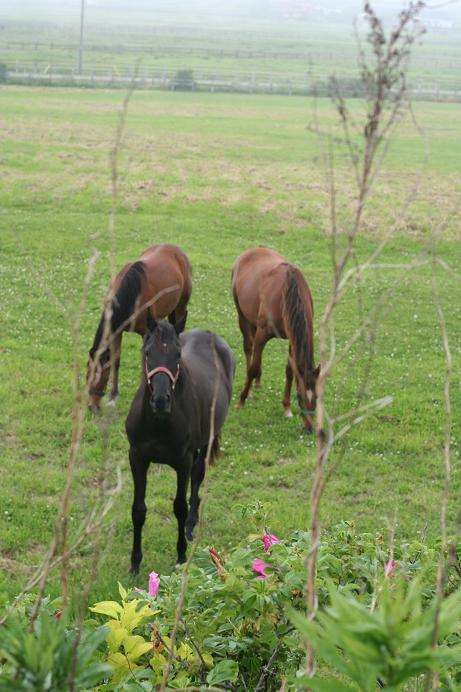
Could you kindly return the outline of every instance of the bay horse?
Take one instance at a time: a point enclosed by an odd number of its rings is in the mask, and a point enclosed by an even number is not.
[[[177,563],[183,563],[186,558],[187,540],[193,540],[193,529],[198,520],[199,488],[205,474],[212,414],[214,410],[213,432],[209,459],[212,464],[219,452],[219,436],[227,414],[232,393],[232,385],[235,369],[235,362],[231,349],[224,340],[210,332],[196,329],[179,334],[177,324],[172,325],[165,320],[157,321],[148,314],[147,331],[143,341],[141,383],[132,403],[126,422],[126,431],[130,446],[129,457],[134,485],[134,495],[132,507],[133,541],[130,572],[137,574],[142,557],[141,536],[146,514],[145,496],[148,466],[153,461],[171,466],[177,473],[177,489],[173,507],[178,524]],[[189,479],[191,483],[190,508],[186,498]]]
[[[158,319],[167,317],[181,332],[185,327],[187,312],[187,306],[192,290],[192,272],[190,263],[186,255],[178,246],[171,244],[159,244],[147,248],[141,255],[138,261],[126,264],[112,281],[109,291],[112,296],[109,306],[104,307],[89,354],[87,381],[89,392],[89,406],[93,411],[98,412],[110,375],[113,375],[109,402],[114,403],[118,395],[118,379],[123,331],[134,331],[141,335],[145,334],[147,313]]]
[[[309,287],[301,271],[287,261],[276,251],[263,247],[256,247],[246,251],[237,258],[232,269],[232,292],[237,311],[247,365],[247,378],[239,400],[239,408],[244,405],[254,380],[257,387],[260,383],[263,348],[270,339],[277,337],[289,340],[289,353],[286,368],[286,381],[283,404],[286,417],[292,417],[291,406],[291,388],[294,375],[297,388],[298,401],[306,430],[312,432],[311,416],[315,414],[316,398],[316,381],[319,371],[314,365],[313,320],[313,302]]]

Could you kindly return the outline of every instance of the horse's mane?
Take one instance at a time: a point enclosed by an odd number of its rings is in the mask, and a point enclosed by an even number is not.
[[[286,332],[292,345],[293,357],[300,375],[305,383],[310,383],[313,371],[313,335],[312,331],[313,309],[312,299],[307,285],[306,290],[300,289],[300,284],[305,286],[305,280],[301,272],[294,266],[287,264],[288,268],[283,292],[282,309]]]
[[[145,269],[142,261],[136,261],[129,267],[112,299],[112,304],[111,333],[116,332],[124,323],[128,324],[131,317],[135,311],[138,298],[142,290],[142,286],[145,276]],[[90,351],[90,356],[93,357],[99,347],[103,336],[105,323],[105,312],[103,311],[94,339],[93,345]]]

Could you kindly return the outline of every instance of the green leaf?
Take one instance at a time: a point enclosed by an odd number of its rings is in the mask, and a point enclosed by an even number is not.
[[[126,654],[130,662],[133,661],[137,661],[141,656],[149,651],[152,651],[153,647],[152,642],[146,642],[140,635],[135,635],[126,637],[123,642],[123,646]]]
[[[121,627],[117,628],[111,628],[107,636],[107,642],[110,653],[115,653],[120,647],[124,639],[128,636],[128,632],[124,628]]]
[[[206,652],[202,653],[202,658],[205,664],[208,668],[211,668],[213,665],[213,659],[212,655]]]
[[[209,685],[217,685],[226,682],[235,682],[237,679],[239,667],[237,662],[229,659],[226,659],[219,662],[208,674],[206,679]]]
[[[177,646],[176,653],[179,659],[186,661],[190,661],[194,659],[194,653],[192,648],[186,643],[182,642],[178,648]]]
[[[126,589],[122,586],[120,582],[118,582],[118,585],[119,593],[123,601],[125,601],[127,598],[127,593]]]
[[[93,607],[88,608],[91,611],[99,614],[106,615],[112,618],[118,619],[118,616],[123,610],[122,606],[118,603],[114,601],[104,601],[96,603]]]

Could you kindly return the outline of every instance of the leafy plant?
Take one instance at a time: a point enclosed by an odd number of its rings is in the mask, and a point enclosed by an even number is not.
[[[31,628],[26,610],[19,610],[12,614],[0,629],[0,689],[6,692],[10,690],[68,690],[70,678],[74,680],[75,689],[82,690],[92,689],[108,677],[111,671],[110,667],[99,660],[98,649],[106,637],[106,628],[84,629],[78,642],[78,655],[74,657],[78,633],[75,628],[67,626],[64,618],[57,619],[57,615],[50,608],[46,607],[41,610]]]
[[[433,644],[436,598],[432,600],[427,608],[423,608],[423,592],[419,580],[414,580],[408,584],[401,580],[396,584],[386,581],[379,596],[377,607],[372,609],[349,594],[342,594],[330,584],[330,605],[312,621],[293,610],[290,618],[299,630],[312,644],[317,654],[342,680],[335,676],[327,678],[318,676],[300,681],[300,686],[315,690],[360,690],[368,692],[376,687],[376,682],[390,690],[402,690],[409,680],[431,672],[438,673],[452,690],[449,672],[456,667],[461,672],[461,602],[461,589],[456,591],[443,601],[440,608],[438,632],[439,644],[436,648]],[[447,643],[450,637],[459,640],[450,647]]]
[[[90,610],[94,613],[109,617],[105,624],[108,629],[107,638],[107,652],[106,661],[112,671],[111,682],[117,690],[119,683],[124,690],[129,682],[143,680],[155,685],[161,682],[168,659],[168,652],[172,650],[174,663],[169,683],[170,687],[185,687],[191,682],[187,674],[188,669],[194,670],[197,666],[197,653],[184,641],[172,649],[172,643],[169,636],[160,634],[160,630],[154,625],[150,627],[142,627],[161,611],[153,607],[153,599],[145,594],[145,598],[129,598],[128,592],[119,584],[121,603],[114,601],[104,601],[95,604]],[[208,656],[208,663],[212,666],[212,658]]]
[[[394,559],[390,561],[382,534],[357,534],[352,523],[342,523],[328,531],[319,547],[318,574],[319,613],[314,621],[305,620],[305,558],[310,549],[309,535],[301,530],[284,539],[268,531],[266,509],[259,504],[244,510],[247,522],[254,522],[255,530],[246,543],[226,554],[211,548],[198,551],[190,569],[188,586],[174,647],[171,639],[181,581],[181,570],[155,580],[155,588],[128,591],[119,584],[119,600],[100,601],[91,607],[91,618],[84,623],[73,670],[78,630],[60,614],[60,603],[45,598],[38,619],[30,626],[32,595],[17,602],[14,613],[0,630],[0,690],[66,689],[75,672],[75,689],[101,688],[123,692],[151,690],[162,682],[166,667],[170,661],[169,689],[209,686],[230,689],[279,689],[283,677],[292,689],[310,687],[316,690],[374,690],[378,677],[390,689],[398,690],[424,672],[438,671],[445,685],[451,684],[460,655],[461,598],[456,568],[447,583],[453,593],[443,602],[440,613],[439,647],[432,648],[434,625],[434,557],[437,547],[418,542],[394,544]],[[304,666],[305,651],[303,640],[307,635],[328,669],[307,682],[298,672]]]
[[[275,689],[283,677],[298,685],[297,671],[301,668],[305,653],[301,636],[287,614],[295,608],[303,623],[305,610],[305,557],[310,548],[309,535],[299,530],[285,541],[267,531],[267,515],[263,506],[245,510],[246,520],[253,520],[259,531],[251,535],[247,544],[237,548],[227,555],[222,555],[213,548],[199,551],[191,566],[187,591],[175,647],[171,649],[171,638],[182,574],[178,572],[160,578],[160,586],[154,598],[138,590],[133,595],[120,588],[122,603],[106,602],[91,609],[110,618],[106,623],[109,628],[107,661],[113,666],[114,674],[111,682],[123,688],[134,680],[156,685],[161,682],[168,659],[171,653],[170,687],[193,685],[230,686],[239,689],[243,679],[248,689],[256,689],[264,673],[263,687]],[[394,546],[394,561],[389,562],[384,536],[377,534],[357,534],[352,524],[342,523],[330,530],[320,545],[318,568],[319,599],[321,607],[332,607],[332,593],[337,595],[336,609],[345,602],[358,615],[369,614],[378,619],[384,605],[382,585],[410,579],[418,572],[422,584],[418,592],[420,613],[427,613],[433,595],[435,547],[429,547],[418,541]],[[134,603],[130,611],[140,618],[135,627],[121,634],[127,608]],[[132,659],[122,643],[135,636],[137,659]],[[387,633],[389,647],[400,647],[399,634],[390,627]],[[395,619],[394,599],[399,595],[390,590],[387,620]],[[378,599],[379,607],[375,614],[370,607]],[[392,577],[385,577],[385,570],[392,571]],[[415,636],[410,626],[408,636]]]

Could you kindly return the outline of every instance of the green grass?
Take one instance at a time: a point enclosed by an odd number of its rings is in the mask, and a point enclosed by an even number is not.
[[[110,206],[108,156],[113,140],[121,92],[3,88],[0,94],[2,105],[1,269],[0,486],[0,591],[11,596],[19,590],[45,552],[52,535],[56,509],[63,486],[71,429],[73,351],[68,322],[58,303],[72,316],[80,300],[86,263],[95,247],[102,251],[84,317],[79,359],[84,366],[109,277],[108,217]],[[244,379],[241,339],[229,288],[230,268],[236,256],[250,245],[263,244],[276,248],[305,271],[313,293],[318,322],[332,277],[327,229],[328,207],[321,162],[321,144],[306,128],[314,106],[308,99],[138,92],[131,101],[120,164],[120,197],[115,230],[117,267],[152,243],[166,241],[179,243],[193,261],[194,283],[189,325],[210,328],[226,338],[237,355],[236,394]],[[370,398],[393,394],[393,405],[356,428],[345,440],[344,456],[326,491],[321,517],[325,528],[343,519],[355,521],[360,530],[383,530],[396,511],[398,537],[437,536],[442,473],[444,359],[431,290],[431,271],[424,267],[415,271],[389,270],[369,273],[361,298],[368,307],[387,289],[391,290],[380,318],[368,390]],[[212,471],[204,541],[222,550],[246,536],[248,528],[239,508],[257,499],[269,503],[270,529],[280,535],[307,525],[311,477],[315,456],[314,441],[301,435],[299,419],[284,420],[281,406],[286,343],[276,340],[265,349],[262,387],[239,413],[233,405],[223,435],[224,455]],[[461,147],[454,106],[417,103],[416,115],[425,133],[425,139],[406,121],[399,127],[365,220],[365,232],[358,244],[358,260],[374,249],[422,170],[420,195],[382,256],[384,263],[406,263],[421,251],[441,217],[449,216],[436,250],[459,274],[461,267],[458,218],[455,212],[459,194],[458,165]],[[139,379],[139,338],[128,334],[124,339],[118,419],[110,426],[109,461],[111,479],[120,465],[124,485],[109,516],[101,567],[91,593],[95,598],[109,595],[118,579],[126,583],[131,539],[131,484],[123,422]],[[174,566],[176,529],[173,512],[174,472],[153,466],[149,475],[144,560],[137,584],[144,585],[148,571],[168,572]],[[97,479],[102,467],[100,433],[88,415],[73,488],[71,526],[75,530],[94,502]],[[454,275],[437,272],[454,360],[453,393],[454,430],[459,429],[461,290]],[[350,409],[367,364],[365,355],[359,346],[340,364],[328,389],[329,408],[337,415]],[[358,292],[349,292],[335,320],[339,348],[358,325]],[[72,577],[75,585],[85,582],[94,562],[94,548],[88,545],[75,557]],[[343,152],[338,152],[339,201],[350,204],[352,187]],[[319,118],[325,127],[334,120],[328,102],[318,102]],[[457,471],[449,516],[451,530],[456,518],[459,478]],[[57,588],[56,575],[52,575],[50,589]],[[460,450],[454,439],[454,463]]]

